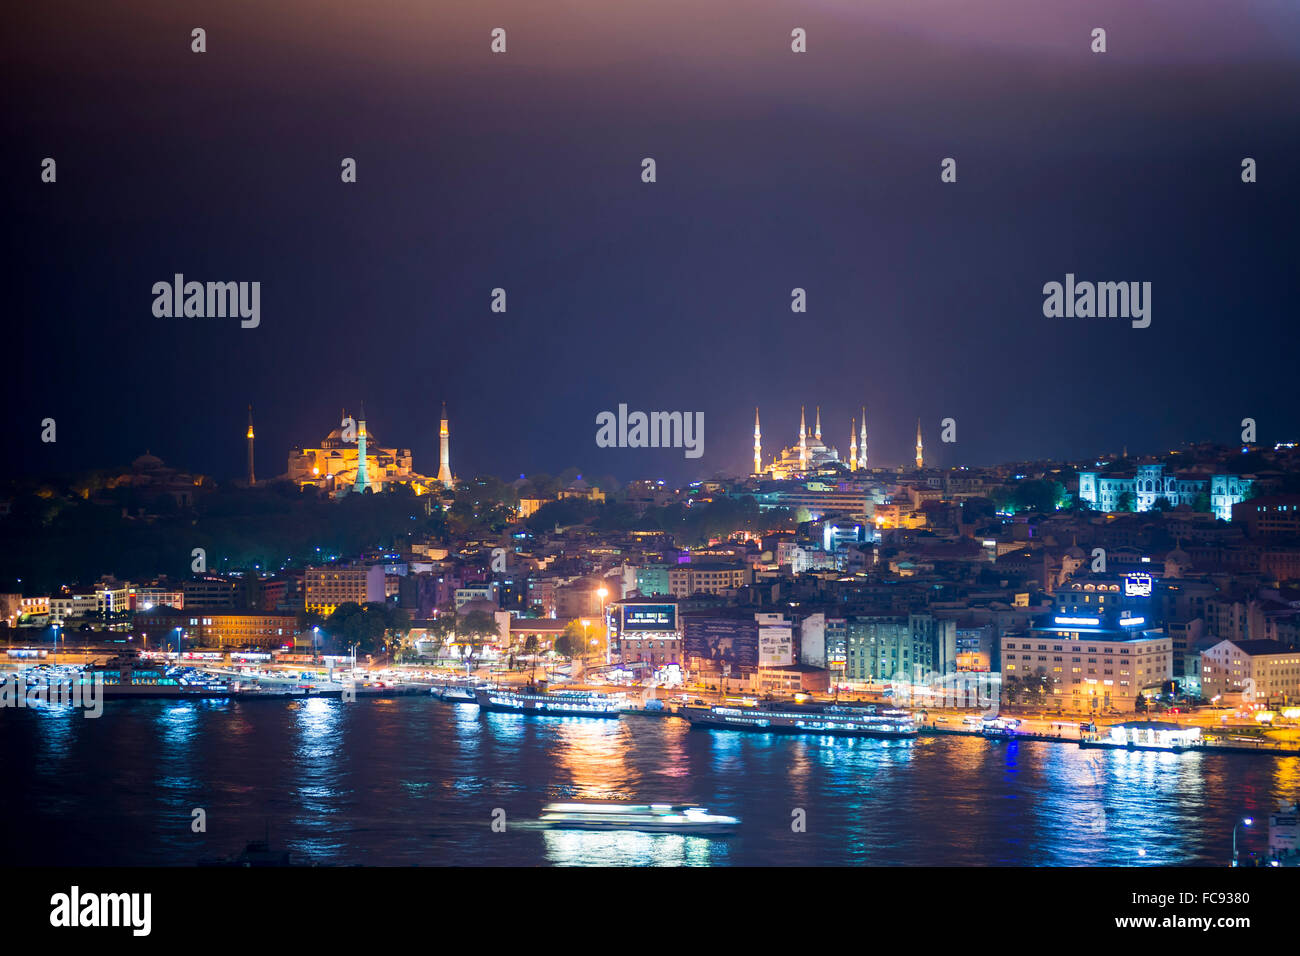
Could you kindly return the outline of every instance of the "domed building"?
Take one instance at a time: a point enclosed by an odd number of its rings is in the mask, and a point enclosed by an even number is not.
[[[436,480],[414,472],[411,449],[384,446],[366,423],[363,410],[359,419],[350,418],[345,409],[340,425],[331,430],[315,447],[294,446],[290,451],[286,478],[301,486],[319,487],[334,493],[382,492],[391,484],[408,484],[419,494],[427,493]]]
[[[842,463],[837,448],[822,443],[819,406],[816,412],[815,427],[812,435],[807,434],[805,413],[802,409],[798,443],[782,450],[771,463],[761,468],[761,473],[777,479],[800,477],[815,473],[824,468]],[[756,462],[761,465],[761,453],[756,447]]]
[[[182,507],[192,507],[195,488],[211,487],[211,481],[203,475],[197,475],[170,467],[160,458],[147,451],[132,461],[129,469],[104,479],[103,488],[108,489],[130,488],[135,489],[147,495],[164,494],[171,496]],[[88,497],[91,491],[87,487],[82,497]]]

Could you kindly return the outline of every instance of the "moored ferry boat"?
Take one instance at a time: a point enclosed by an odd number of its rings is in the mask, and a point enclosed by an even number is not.
[[[710,813],[704,808],[692,805],[599,803],[574,802],[570,803],[552,803],[545,806],[539,821],[545,827],[557,829],[620,830],[628,831],[715,834],[731,833],[740,824],[738,818]]]
[[[918,734],[912,715],[906,711],[893,709],[881,710],[871,706],[859,707],[828,705],[819,707],[788,704],[777,704],[763,707],[740,707],[728,705],[683,708],[680,712],[695,728],[740,730],[770,733],[866,737],[893,739],[914,739]]]
[[[1078,742],[1079,748],[1121,749],[1139,751],[1174,752],[1179,753],[1204,746],[1200,728],[1193,725],[1186,726],[1169,722],[1149,721],[1133,721],[1111,725],[1104,733],[1090,732],[1082,734]]]
[[[230,697],[231,689],[226,681],[190,667],[168,665],[146,661],[137,656],[119,655],[102,664],[90,665],[81,672],[80,679],[82,683],[102,681],[104,697],[151,697],[155,698]]]
[[[620,704],[609,696],[593,692],[569,691],[550,693],[537,690],[511,690],[503,688],[480,688],[474,690],[474,696],[481,709],[489,711],[532,714],[546,716],[573,716],[617,719],[620,715]]]
[[[448,683],[435,684],[430,691],[431,695],[440,700],[451,703],[476,703],[475,687],[469,684]]]

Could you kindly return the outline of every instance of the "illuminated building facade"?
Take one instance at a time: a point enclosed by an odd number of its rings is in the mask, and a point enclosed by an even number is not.
[[[1032,630],[1028,635],[1006,635],[1000,641],[1004,695],[1009,703],[1017,689],[1026,699],[1076,712],[1135,711],[1137,696],[1145,689],[1156,690],[1172,678],[1172,640],[1158,631],[1113,640],[1084,624],[1057,623]]]
[[[232,612],[208,610],[179,613],[169,607],[137,614],[136,627],[149,635],[149,648],[161,646],[174,639],[178,628],[181,642],[186,650],[205,648],[239,649],[246,648],[276,648],[293,645],[298,629],[296,616],[291,614],[273,614],[243,611]]]
[[[747,567],[713,563],[673,565],[668,570],[668,589],[673,596],[681,598],[690,596],[697,593],[720,594],[736,589],[746,584],[749,576]]]
[[[304,609],[328,617],[340,604],[349,603],[362,604],[386,601],[386,579],[384,565],[377,564],[366,567],[308,567],[304,574]]]
[[[1274,704],[1290,704],[1300,700],[1300,648],[1290,648],[1273,640],[1223,640],[1202,652],[1201,691],[1206,698],[1227,698],[1235,702]]]
[[[286,477],[300,486],[315,486],[331,491],[382,491],[391,484],[407,484],[418,494],[426,493],[435,481],[414,471],[410,449],[384,446],[363,420],[354,422],[345,412],[340,426],[334,429],[315,447],[295,446],[290,452]]]
[[[1134,475],[1113,475],[1090,472],[1079,472],[1079,499],[1098,511],[1112,512],[1120,510],[1120,496],[1127,494],[1132,496],[1132,509],[1139,512],[1151,510],[1159,499],[1165,499],[1172,508],[1185,504],[1193,508],[1208,503],[1209,510],[1217,517],[1226,521],[1232,520],[1232,506],[1246,499],[1254,480],[1235,475],[1221,474],[1211,476],[1178,474],[1167,470],[1163,464],[1140,465]]]
[[[625,665],[642,665],[654,668],[682,662],[683,647],[676,602],[661,598],[630,598],[611,604],[611,652],[613,659]]]
[[[814,429],[811,435],[807,432],[805,415],[802,410],[797,444],[781,450],[772,463],[762,467],[756,418],[755,451],[755,461],[759,473],[778,479],[799,477],[816,472],[824,467],[839,464],[841,460],[837,448],[822,443],[820,420],[820,410],[818,406]]]

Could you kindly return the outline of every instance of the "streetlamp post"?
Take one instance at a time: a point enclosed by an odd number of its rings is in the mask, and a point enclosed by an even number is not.
[[[1249,817],[1244,817],[1234,825],[1233,834],[1233,844],[1232,867],[1238,867],[1237,835],[1238,829],[1241,826],[1249,827],[1253,825],[1253,819]]]
[[[603,585],[596,591],[601,599],[601,615],[602,625],[605,631],[605,664],[607,667],[610,663],[610,648],[608,620],[606,614],[606,599],[609,593],[608,589]]]

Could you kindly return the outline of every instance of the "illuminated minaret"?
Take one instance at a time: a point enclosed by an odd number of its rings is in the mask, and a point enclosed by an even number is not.
[[[819,444],[821,443],[820,408],[817,405],[816,410],[815,428],[814,437]]]
[[[920,422],[918,418],[917,426],[916,445],[916,466],[918,470],[923,469],[923,449]]]
[[[807,460],[806,435],[806,428],[805,407],[801,405],[801,420],[799,440],[799,448],[800,468],[801,472],[806,470]]]
[[[865,421],[865,406],[863,406],[860,428],[860,440],[858,452],[859,456],[858,466],[863,469],[867,468],[868,459],[867,442],[867,433]]]
[[[254,433],[251,410],[251,403],[248,407],[248,427],[246,436],[247,444],[247,455],[248,483],[250,487],[255,484],[254,461]]]
[[[755,413],[754,446],[754,474],[761,474],[761,435],[759,417],[759,411],[756,406]]]
[[[449,447],[449,430],[445,400],[442,405],[440,428],[440,465],[437,478],[444,488],[450,488],[454,485],[450,468]]]
[[[849,465],[851,471],[855,471],[858,466],[857,456],[858,452],[856,426],[856,421],[851,417],[851,425],[850,432],[851,436]]]
[[[356,478],[353,490],[359,493],[364,492],[368,486],[366,444],[367,439],[364,403],[362,403],[357,429],[358,465]]]

